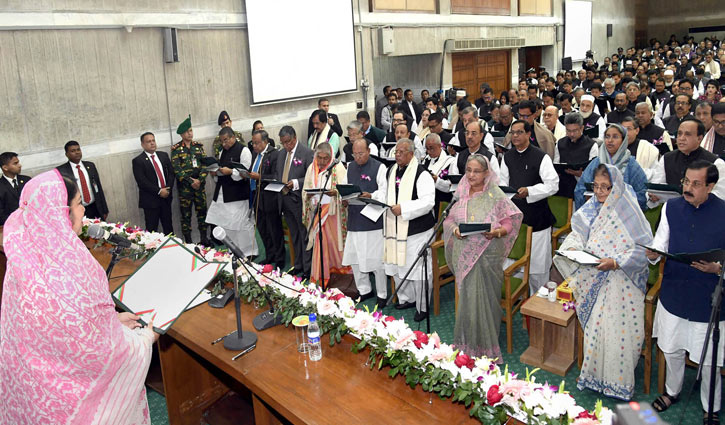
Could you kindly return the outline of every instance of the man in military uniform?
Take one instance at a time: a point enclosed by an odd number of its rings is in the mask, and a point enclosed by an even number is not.
[[[207,173],[203,167],[202,159],[206,157],[202,143],[193,142],[193,132],[190,116],[177,127],[177,133],[181,136],[182,140],[171,147],[171,160],[175,175],[179,183],[178,188],[181,217],[182,232],[185,242],[191,243],[191,207],[193,202],[196,213],[199,231],[201,236],[200,243],[209,246],[206,221],[207,206],[205,188]]]
[[[218,120],[218,124],[222,129],[227,127],[231,128],[232,122],[227,112],[224,109],[219,115]],[[214,157],[218,160],[220,156],[222,149],[222,144],[220,136],[216,136],[213,142]],[[242,144],[242,146],[247,146],[246,142],[245,142],[241,133],[237,131],[234,131],[236,142]]]

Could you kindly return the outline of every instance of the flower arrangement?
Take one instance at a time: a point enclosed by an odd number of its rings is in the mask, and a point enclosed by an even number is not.
[[[385,369],[390,377],[401,375],[412,389],[420,385],[425,392],[436,393],[440,398],[463,403],[470,409],[469,414],[485,424],[502,424],[511,416],[528,424],[565,425],[611,425],[613,413],[598,402],[593,410],[589,411],[577,405],[575,399],[565,390],[563,383],[558,387],[536,382],[534,371],[526,370],[525,378],[509,371],[507,366],[502,371],[493,359],[471,357],[452,345],[443,343],[437,333],[428,334],[412,330],[404,321],[367,308],[359,309],[354,301],[335,288],[322,292],[318,286],[273,269],[271,265],[262,266],[254,264],[249,269],[239,268],[240,296],[248,302],[266,304],[265,290],[286,327],[298,315],[316,312],[322,333],[329,333],[331,347],[347,333],[360,340],[352,345],[354,353],[367,349],[370,368]],[[89,224],[99,224],[107,230],[127,237],[143,248],[147,256],[167,238],[162,233],[148,232],[122,224],[114,224],[84,218],[83,237]],[[229,255],[223,251],[199,247],[200,254],[210,260],[229,261]],[[232,274],[224,272],[219,276],[216,291],[232,281]]]

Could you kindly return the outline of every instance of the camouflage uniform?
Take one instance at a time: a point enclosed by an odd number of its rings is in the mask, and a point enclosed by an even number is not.
[[[188,149],[181,141],[171,147],[171,161],[177,179],[179,183],[177,187],[179,196],[182,232],[185,238],[188,238],[192,231],[191,222],[191,205],[194,204],[199,230],[202,240],[207,240],[207,225],[205,221],[207,209],[205,186],[205,181],[208,173],[202,165],[202,158],[206,157],[202,143],[192,141]],[[195,178],[201,181],[200,189],[193,189],[191,185],[191,178]],[[194,166],[193,159],[196,159],[196,167]]]
[[[218,160],[220,157],[221,152],[223,148],[221,141],[220,136],[216,136],[213,142],[214,157]],[[242,134],[240,132],[234,131],[236,141],[242,145],[246,147],[247,145],[243,138]],[[250,149],[251,151],[251,146]]]

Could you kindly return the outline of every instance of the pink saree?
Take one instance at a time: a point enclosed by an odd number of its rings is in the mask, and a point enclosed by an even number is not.
[[[65,186],[58,170],[52,170],[33,178],[23,190],[19,208],[8,219],[4,227],[4,246],[8,259],[0,317],[0,376],[0,424],[148,424],[149,420],[144,383],[152,352],[153,334],[147,329],[133,331],[121,324],[115,311],[104,271],[72,229]]]

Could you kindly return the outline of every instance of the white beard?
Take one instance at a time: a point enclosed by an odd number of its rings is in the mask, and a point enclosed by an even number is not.
[[[585,119],[586,119],[590,117],[593,111],[585,112],[580,111],[581,116]]]

